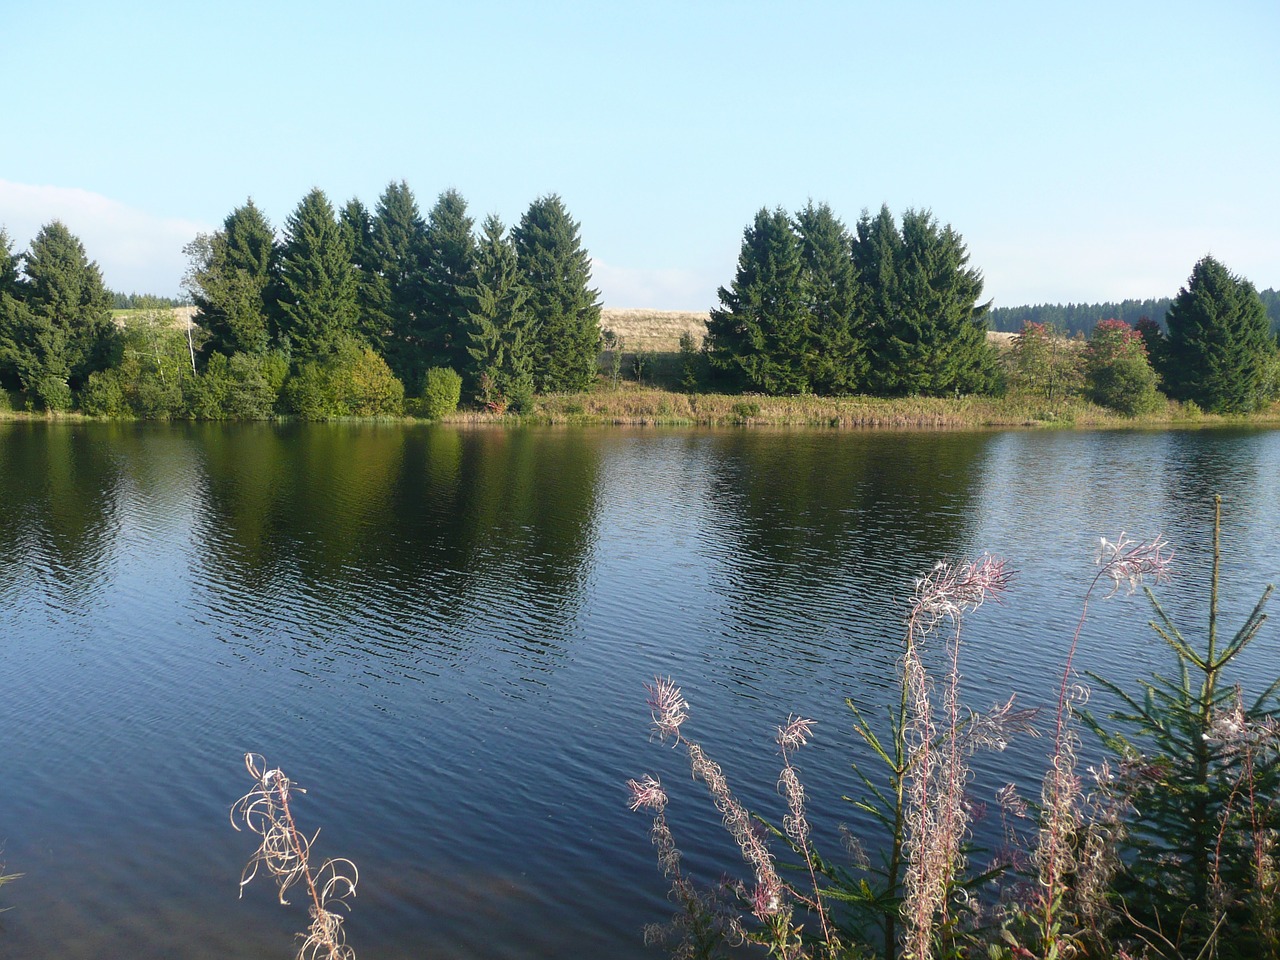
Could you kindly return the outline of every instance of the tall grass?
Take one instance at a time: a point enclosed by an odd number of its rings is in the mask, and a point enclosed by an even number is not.
[[[1034,732],[1035,713],[1008,701],[979,714],[964,706],[961,691],[965,619],[988,600],[999,601],[1013,579],[1004,562],[988,556],[964,563],[941,563],[917,580],[904,630],[897,699],[884,730],[853,700],[855,731],[872,756],[854,761],[861,792],[855,803],[880,829],[875,858],[828,858],[814,847],[803,785],[790,758],[813,734],[811,721],[789,717],[776,733],[783,760],[778,783],[788,805],[780,829],[741,808],[724,775],[686,731],[691,707],[671,679],[658,678],[647,690],[654,730],[685,748],[695,778],[702,780],[751,873],[749,879],[702,891],[672,867],[681,857],[666,821],[667,795],[652,777],[632,782],[632,807],[655,810],[654,840],[679,911],[662,941],[674,957],[710,957],[741,943],[780,957],[994,958],[1280,957],[1280,872],[1275,864],[1280,825],[1280,680],[1249,703],[1223,673],[1258,634],[1269,589],[1229,641],[1218,636],[1219,512],[1214,506],[1214,563],[1206,629],[1198,642],[1186,639],[1146,586],[1166,580],[1173,557],[1165,540],[1102,539],[1074,633],[1068,641],[1051,716],[1049,757],[1038,799],[1021,798],[1011,785],[998,792],[1009,847],[992,863],[972,863],[969,757],[978,749],[1002,749],[1012,735]],[[1131,593],[1143,587],[1157,614],[1152,626],[1174,654],[1175,680],[1155,675],[1134,693],[1094,676],[1118,697],[1123,708],[1102,719],[1087,712],[1088,689],[1073,667],[1076,649],[1093,599]],[[1082,773],[1078,760],[1081,731],[1094,733],[1108,758]],[[779,867],[769,839],[793,853],[791,867]],[[942,663],[936,677],[925,662]]]

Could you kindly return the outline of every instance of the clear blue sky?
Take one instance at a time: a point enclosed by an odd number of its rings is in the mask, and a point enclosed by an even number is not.
[[[743,229],[758,208],[825,200],[851,226],[863,209],[925,207],[962,233],[997,305],[1174,295],[1199,257],[1211,253],[1260,287],[1280,287],[1280,9],[1276,1],[1039,4],[658,0],[634,3],[222,0],[218,3],[5,1],[0,28],[0,220],[21,250],[44,221],[59,217],[82,238],[113,288],[173,294],[179,290],[183,244],[252,196],[279,228],[308,189],[319,185],[337,205],[356,195],[372,208],[388,181],[406,179],[425,214],[442,189],[460,189],[477,221],[492,211],[511,224],[539,194],[558,192],[579,222],[606,306],[707,310],[733,274]]]

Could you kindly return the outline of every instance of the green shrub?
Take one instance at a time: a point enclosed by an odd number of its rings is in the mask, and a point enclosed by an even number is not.
[[[369,347],[354,341],[346,341],[337,352],[322,362],[306,363],[285,382],[281,400],[286,410],[306,419],[319,420],[339,416],[398,416],[403,412],[404,388],[381,357]]]
[[[430,419],[439,419],[456,411],[461,397],[462,377],[450,368],[437,367],[428,370],[425,375],[422,396],[421,410],[424,416]]]
[[[761,408],[759,404],[755,402],[743,401],[733,403],[732,410],[735,419],[739,422],[746,422],[759,416]]]
[[[29,401],[34,400],[44,409],[50,411],[65,411],[71,409],[73,400],[72,393],[66,379],[53,375],[41,376],[33,385],[30,392]]]
[[[1128,416],[1133,416],[1154,411],[1162,402],[1155,373],[1149,361],[1141,335],[1127,324],[1118,320],[1102,320],[1096,325],[1085,352],[1085,374],[1087,393],[1090,400]]]
[[[80,409],[86,414],[93,416],[112,418],[128,417],[132,413],[118,369],[92,372],[80,394]]]

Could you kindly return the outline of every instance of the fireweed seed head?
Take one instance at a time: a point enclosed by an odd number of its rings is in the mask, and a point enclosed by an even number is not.
[[[794,750],[806,744],[812,733],[812,728],[817,721],[789,715],[786,724],[777,728],[776,742],[783,751]]]
[[[1149,578],[1156,584],[1167,582],[1170,578],[1170,568],[1174,555],[1167,541],[1159,535],[1148,541],[1137,542],[1131,539],[1122,531],[1114,542],[1101,536],[1094,562],[1102,568],[1100,575],[1105,576],[1112,581],[1113,587],[1109,596],[1114,596],[1123,586],[1130,595]]]
[[[647,695],[646,701],[650,709],[652,725],[655,733],[664,741],[669,735],[679,741],[679,727],[687,718],[689,705],[682,695],[679,687],[669,678],[656,678],[652,684],[645,684]]]
[[[668,798],[659,781],[649,775],[645,775],[641,780],[630,779],[626,782],[632,796],[628,807],[633,811],[637,811],[643,808],[652,810],[656,813],[661,813],[665,808]]]
[[[957,620],[964,612],[975,610],[988,599],[999,600],[1012,582],[1013,576],[1004,559],[985,554],[978,559],[957,564],[946,561],[938,562],[927,576],[916,580],[910,620],[926,632],[943,619]]]

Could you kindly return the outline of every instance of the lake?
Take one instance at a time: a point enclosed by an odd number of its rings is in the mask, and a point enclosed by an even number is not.
[[[1158,590],[1185,632],[1203,628],[1214,493],[1223,495],[1224,623],[1232,629],[1280,571],[1280,432],[1259,430],[921,433],[593,428],[485,429],[390,425],[187,425],[0,422],[0,863],[25,875],[0,891],[0,955],[31,960],[291,957],[306,920],[303,895],[282,907],[264,877],[236,894],[254,839],[231,829],[227,810],[250,786],[241,757],[256,750],[308,790],[293,810],[321,856],[350,857],[361,873],[346,932],[360,958],[653,957],[641,929],[670,915],[642,814],[628,812],[626,778],[658,774],[672,795],[668,814],[689,868],[702,879],[747,872],[679,752],[650,738],[643,683],[670,675],[692,704],[684,732],[703,743],[747,806],[781,819],[775,727],[792,712],[817,719],[815,740],[798,755],[819,843],[834,853],[839,824],[867,830],[841,795],[857,791],[849,762],[861,758],[844,697],[872,706],[890,701],[912,581],[939,559],[1001,554],[1018,575],[1006,600],[965,620],[965,701],[980,709],[1015,692],[1028,705],[1049,705],[1094,566],[1097,537],[1165,535],[1177,553],[1173,583]],[[1076,666],[1127,684],[1168,662],[1141,595],[1092,603]],[[1043,740],[978,759],[974,790],[981,800],[1009,780],[1036,794]],[[1280,638],[1268,623],[1237,677],[1253,688],[1280,672]]]

